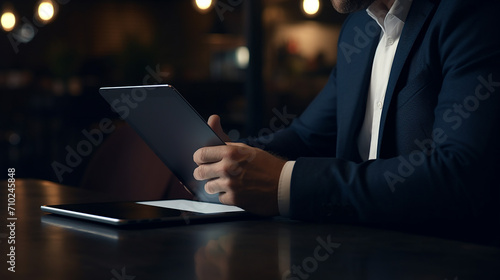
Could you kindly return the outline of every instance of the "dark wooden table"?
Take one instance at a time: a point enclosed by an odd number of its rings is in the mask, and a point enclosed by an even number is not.
[[[268,219],[141,229],[123,229],[44,214],[39,205],[86,202],[110,201],[102,195],[45,181],[33,180],[16,180],[15,229],[15,273],[8,271],[9,238],[10,234],[7,207],[7,182],[0,182],[0,252],[1,256],[0,279],[103,279],[107,280],[176,279],[433,279],[441,280],[488,279],[500,279],[500,248],[393,231],[334,224],[317,224],[291,221],[284,219]]]

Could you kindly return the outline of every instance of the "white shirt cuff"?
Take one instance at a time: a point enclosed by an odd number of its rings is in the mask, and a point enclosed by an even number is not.
[[[283,167],[280,175],[278,187],[278,202],[279,212],[281,216],[289,217],[290,208],[290,191],[291,179],[294,165],[296,161],[287,161]]]

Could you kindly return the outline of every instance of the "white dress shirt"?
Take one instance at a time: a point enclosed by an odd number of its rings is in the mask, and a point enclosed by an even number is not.
[[[386,6],[378,1],[376,1],[366,9],[369,16],[375,20],[381,28],[381,34],[373,61],[371,77],[366,106],[365,116],[358,140],[358,149],[363,160],[376,159],[377,157],[378,142],[380,123],[383,105],[387,87],[394,58],[405,21],[413,0],[396,0],[389,11]],[[278,203],[280,215],[289,217],[290,191],[291,178],[295,161],[289,161],[284,166],[281,173],[278,188]]]

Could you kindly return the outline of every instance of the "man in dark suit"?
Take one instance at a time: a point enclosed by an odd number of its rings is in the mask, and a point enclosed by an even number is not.
[[[193,174],[197,180],[208,180],[205,188],[208,193],[219,193],[221,203],[238,205],[252,212],[265,215],[282,215],[297,219],[399,224],[427,222],[499,221],[500,181],[496,174],[500,169],[500,35],[499,1],[446,0],[331,0],[335,9],[343,13],[352,13],[345,22],[339,38],[337,64],[331,73],[328,83],[302,115],[287,128],[264,138],[251,141],[256,147],[238,143],[200,149],[193,155],[198,167]],[[208,122],[216,132],[226,139],[217,116],[212,116]]]

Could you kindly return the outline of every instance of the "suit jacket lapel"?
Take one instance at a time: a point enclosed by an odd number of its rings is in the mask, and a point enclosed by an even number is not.
[[[380,36],[380,29],[376,23],[367,15],[353,27],[348,27],[357,30],[366,30],[370,25],[378,30],[369,37],[364,33],[368,41],[366,45],[363,45],[358,54],[351,56],[352,61],[347,60],[347,65],[340,65],[342,70],[338,74],[338,91],[339,89],[338,102],[339,106],[337,110],[338,114],[338,134],[343,136],[338,138],[337,149],[337,157],[345,159],[360,162],[361,158],[358,150],[357,139],[364,117],[368,88],[370,81],[373,59]],[[355,32],[351,32],[354,33],[350,37],[345,39],[349,43],[355,42]]]
[[[380,129],[378,141],[378,154],[380,154],[381,143],[388,111],[397,83],[400,77],[400,74],[415,42],[425,23],[431,14],[435,4],[428,0],[420,0],[418,1],[413,1],[411,9],[407,17],[399,42],[392,67],[384,101],[384,105],[381,118]]]

